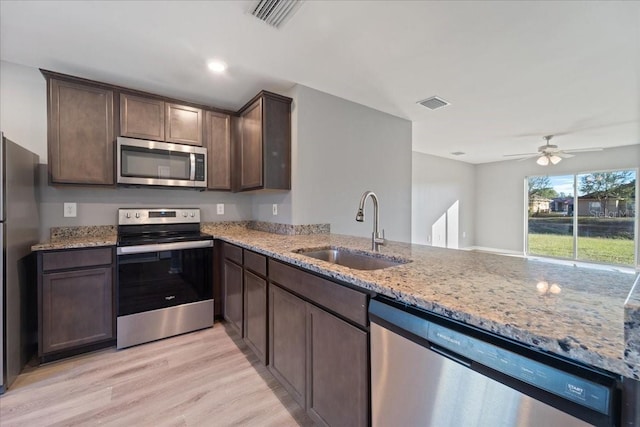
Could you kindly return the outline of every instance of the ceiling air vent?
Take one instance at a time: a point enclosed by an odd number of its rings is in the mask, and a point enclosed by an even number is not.
[[[278,28],[295,13],[302,3],[303,0],[259,0],[250,11],[252,15],[272,26]]]
[[[434,96],[418,102],[420,104],[432,110],[434,110],[450,105],[450,103],[436,96]]]

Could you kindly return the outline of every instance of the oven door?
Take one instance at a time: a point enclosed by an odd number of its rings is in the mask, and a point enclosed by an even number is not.
[[[212,240],[202,241],[118,247],[118,317],[213,299],[212,283],[213,257]]]

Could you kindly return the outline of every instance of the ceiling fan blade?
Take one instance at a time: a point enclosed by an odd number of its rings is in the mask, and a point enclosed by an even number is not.
[[[539,153],[521,153],[519,154],[507,154],[502,156],[507,157],[517,157],[526,156],[530,157],[539,155]]]
[[[603,151],[603,148],[599,147],[594,147],[596,148],[575,149],[571,149],[565,150],[563,151],[569,153],[584,152],[590,152]]]
[[[553,153],[557,156],[558,156],[562,158],[567,158],[576,157],[572,154],[570,154],[566,152],[562,151],[560,151]]]
[[[519,162],[531,159],[532,158],[539,157],[538,153],[531,155],[517,159],[515,160]]]

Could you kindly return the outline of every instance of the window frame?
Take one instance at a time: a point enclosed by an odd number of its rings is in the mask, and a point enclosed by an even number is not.
[[[640,271],[640,233],[639,229],[640,221],[640,216],[639,212],[640,202],[638,196],[640,193],[640,183],[639,176],[640,168],[636,167],[632,168],[614,168],[576,172],[568,172],[542,175],[538,174],[527,175],[524,179],[524,251],[525,257],[538,258],[547,258],[557,260],[563,260],[578,263],[584,263],[604,265],[619,268],[635,268],[636,271]],[[635,172],[635,189],[634,212],[634,265],[614,264],[589,260],[578,259],[578,216],[579,207],[578,184],[578,176],[588,174],[609,173],[619,171],[631,171]],[[573,176],[573,195],[574,209],[572,219],[573,231],[572,235],[573,245],[573,254],[572,258],[561,257],[548,255],[531,254],[529,248],[529,179],[533,177],[540,177],[542,176],[546,177],[563,176]]]

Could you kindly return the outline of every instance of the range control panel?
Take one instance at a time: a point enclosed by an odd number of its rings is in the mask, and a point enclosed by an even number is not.
[[[118,210],[118,225],[136,225],[159,224],[197,223],[200,223],[200,208],[122,208]]]

